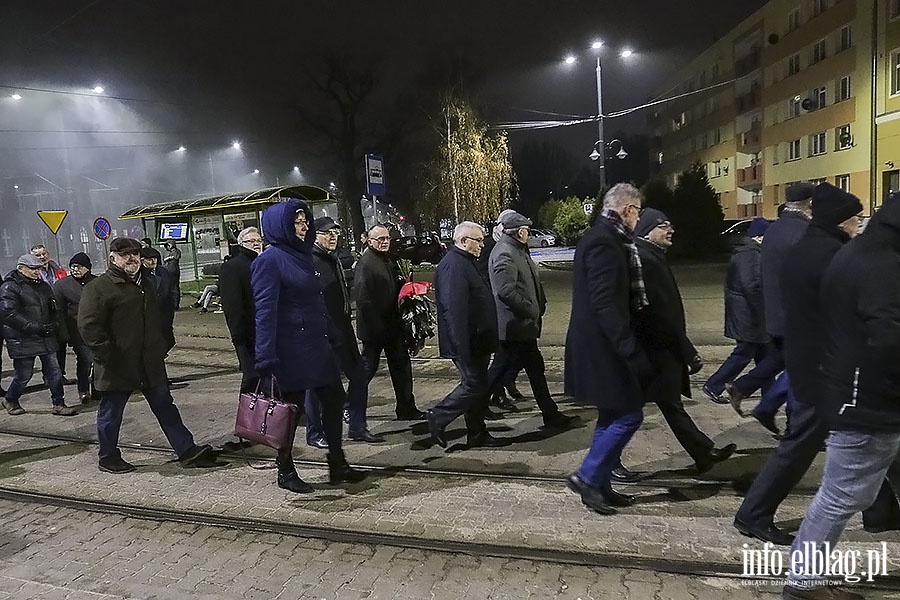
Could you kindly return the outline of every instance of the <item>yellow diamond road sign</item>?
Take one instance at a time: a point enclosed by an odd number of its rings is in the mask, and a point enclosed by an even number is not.
[[[47,211],[37,211],[37,214],[48,227],[54,235],[58,232],[69,211],[61,210],[49,210]]]

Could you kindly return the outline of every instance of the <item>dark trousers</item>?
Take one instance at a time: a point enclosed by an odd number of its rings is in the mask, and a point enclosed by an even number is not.
[[[667,423],[681,445],[695,461],[708,454],[714,446],[713,441],[698,428],[684,407],[681,393],[686,368],[678,358],[667,352],[658,352],[649,356],[656,372],[646,389],[646,401],[657,404]]]
[[[309,397],[315,397],[317,406],[321,409],[321,425],[323,434],[328,444],[330,452],[340,453],[342,445],[342,412],[346,397],[341,381],[337,381],[325,386],[298,391],[284,393],[283,401],[296,403],[302,410]]]
[[[76,357],[76,366],[77,388],[79,394],[84,394],[92,391],[93,354],[89,347],[85,345],[79,345],[73,347]]]
[[[497,394],[514,379],[517,373],[524,368],[529,380],[536,401],[542,414],[545,418],[559,412],[557,404],[553,400],[550,393],[545,373],[545,364],[536,339],[527,341],[502,341],[488,372],[489,390],[491,395]]]
[[[24,392],[27,385],[33,377],[35,358],[40,359],[43,377],[50,390],[53,405],[64,405],[64,397],[63,378],[59,367],[56,353],[49,353],[37,357],[13,358],[14,375],[11,383],[6,393],[6,399],[12,402],[18,402]]]
[[[790,379],[788,371],[782,371],[776,378],[773,384],[763,391],[761,399],[753,411],[758,414],[769,415],[774,416],[782,406],[786,406],[786,414],[790,420],[792,407],[796,404],[794,400],[790,385]]]
[[[194,446],[193,436],[184,424],[167,385],[161,385],[141,390],[169,443],[177,455],[181,457]],[[97,414],[97,424],[100,460],[110,459],[120,457],[118,441],[125,408],[132,391],[102,391]]]
[[[248,345],[239,344],[235,346],[235,350],[242,375],[240,386],[240,393],[245,393],[254,392],[259,383],[260,378],[255,369],[255,358],[253,350]]]
[[[459,416],[465,414],[466,425],[469,435],[476,435],[486,430],[484,416],[489,397],[488,372],[488,365],[491,355],[485,354],[472,357],[466,360],[454,359],[454,363],[459,372],[460,382],[444,399],[430,410],[438,427],[443,429]]]
[[[783,352],[783,338],[775,338],[768,346],[770,350],[756,364],[752,370],[733,381],[733,385],[744,397],[748,397],[758,390],[762,390],[764,394],[785,367]]]
[[[368,378],[365,365],[355,348],[346,348],[338,345],[334,350],[342,372],[348,379],[348,384],[346,396],[350,416],[349,431],[353,433],[361,433],[367,429],[367,421],[366,417],[368,394]],[[314,393],[308,393],[304,405],[307,422],[307,441],[310,442],[323,436],[320,401]]]
[[[757,367],[765,360],[774,349],[773,345],[766,343],[758,343],[742,341],[738,341],[734,349],[715,373],[707,379],[705,386],[716,395],[721,395],[724,391],[727,384],[734,382],[743,371],[751,362],[755,362]],[[769,380],[760,386],[764,392],[773,380]]]
[[[795,486],[800,482],[824,444],[829,432],[828,428],[811,404],[795,402],[791,416],[791,424],[778,446],[770,456],[762,470],[756,477],[736,514],[736,518],[746,523],[764,525],[772,524],[777,509]],[[886,481],[887,489],[882,491],[871,508],[863,512],[863,519],[866,524],[883,524],[891,519],[896,524],[899,512],[896,498]]]
[[[578,472],[578,476],[589,485],[604,490],[609,489],[611,482],[611,472],[620,462],[622,452],[640,426],[643,420],[642,410],[628,411],[611,411],[600,409],[598,419],[591,446]]]
[[[362,357],[366,371],[367,383],[371,381],[377,371],[382,350],[386,356],[388,367],[396,398],[396,412],[398,417],[416,410],[413,389],[411,360],[400,336],[386,340],[363,342]]]

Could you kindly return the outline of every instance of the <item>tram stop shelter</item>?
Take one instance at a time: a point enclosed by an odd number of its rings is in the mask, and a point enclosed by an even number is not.
[[[140,219],[146,236],[157,246],[172,240],[181,250],[181,280],[198,280],[204,273],[203,266],[220,264],[236,241],[237,234],[243,229],[251,226],[260,227],[261,212],[271,205],[293,199],[302,200],[309,205],[315,217],[326,216],[339,220],[337,199],[327,190],[316,186],[298,185],[265,188],[249,192],[186,199],[134,207],[122,214],[119,219]]]

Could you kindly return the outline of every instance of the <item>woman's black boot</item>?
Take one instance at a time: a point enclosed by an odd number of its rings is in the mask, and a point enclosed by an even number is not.
[[[329,484],[350,483],[354,483],[362,481],[366,477],[367,473],[353,468],[348,464],[342,451],[336,452],[329,452],[327,457],[329,468]]]
[[[313,491],[313,487],[300,478],[296,471],[290,451],[280,451],[276,460],[278,470],[277,477],[277,485],[281,488],[296,493],[309,493]]]

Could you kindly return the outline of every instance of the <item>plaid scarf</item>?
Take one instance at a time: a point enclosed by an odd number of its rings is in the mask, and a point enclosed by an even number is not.
[[[649,305],[642,273],[642,266],[637,247],[634,241],[634,233],[624,222],[617,212],[604,208],[600,214],[613,226],[629,253],[630,299],[632,311],[636,313]]]

